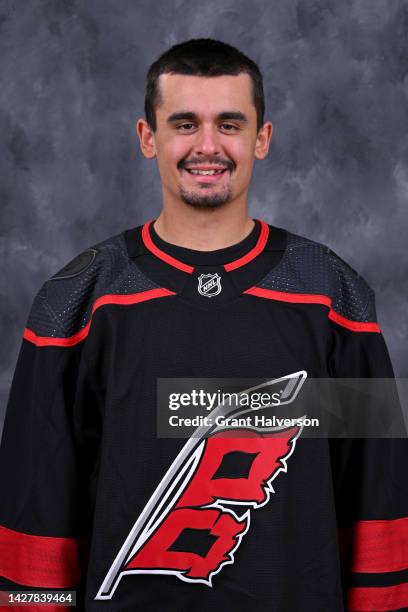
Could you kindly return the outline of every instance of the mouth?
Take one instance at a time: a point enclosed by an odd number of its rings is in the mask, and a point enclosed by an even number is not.
[[[189,179],[197,183],[216,183],[221,181],[223,176],[227,174],[229,171],[227,168],[210,170],[197,170],[193,168],[189,169],[183,167],[182,172],[186,175],[188,175]]]

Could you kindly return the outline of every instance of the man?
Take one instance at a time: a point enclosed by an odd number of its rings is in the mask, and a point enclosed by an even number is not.
[[[273,125],[264,119],[262,78],[256,64],[230,45],[208,39],[195,39],[172,47],[151,66],[147,80],[145,117],[136,123],[143,156],[157,160],[162,186],[163,208],[158,218],[87,249],[41,287],[31,309],[11,389],[0,456],[0,481],[2,485],[0,567],[2,589],[78,589],[79,606],[86,611],[169,610],[273,610],[277,612],[339,612],[343,610],[399,610],[407,607],[407,486],[398,464],[403,459],[404,445],[396,440],[328,441],[302,438],[301,426],[264,428],[232,423],[229,430],[204,424],[188,440],[157,435],[156,408],[163,379],[277,379],[280,399],[306,377],[392,377],[392,368],[376,318],[373,293],[364,280],[328,248],[248,216],[248,192],[254,161],[267,157]],[[209,414],[221,415],[221,405]]]

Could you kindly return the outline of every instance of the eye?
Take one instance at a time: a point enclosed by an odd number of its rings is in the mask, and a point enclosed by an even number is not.
[[[188,122],[190,123],[184,123],[177,126],[176,129],[180,131],[189,131],[196,126],[195,125],[194,123]],[[239,128],[233,124],[227,123],[223,123],[219,125],[222,128],[226,131],[228,132],[237,131],[240,129]]]
[[[189,126],[194,126],[194,124],[192,123],[183,123],[185,124],[178,125],[176,129],[178,130],[185,131],[184,128],[189,129]]]
[[[232,124],[226,123],[221,124],[221,126],[227,131],[237,131],[239,128],[236,126]]]

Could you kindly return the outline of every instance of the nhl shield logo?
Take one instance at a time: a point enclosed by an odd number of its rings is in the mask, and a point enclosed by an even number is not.
[[[213,274],[209,273],[210,274],[201,274],[198,278],[198,292],[203,296],[210,298],[219,294],[222,290],[221,283],[221,277],[217,273]]]

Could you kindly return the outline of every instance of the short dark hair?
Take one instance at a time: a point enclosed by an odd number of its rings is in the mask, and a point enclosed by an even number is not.
[[[149,68],[146,79],[145,110],[145,119],[154,133],[157,129],[156,114],[156,109],[161,102],[161,95],[157,80],[161,74],[178,74],[202,76],[206,77],[228,75],[237,75],[241,73],[247,73],[252,81],[252,96],[257,115],[257,132],[263,126],[265,107],[262,75],[257,64],[233,46],[217,40],[206,38],[198,38],[189,40],[175,45],[162,54]]]

